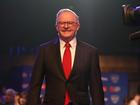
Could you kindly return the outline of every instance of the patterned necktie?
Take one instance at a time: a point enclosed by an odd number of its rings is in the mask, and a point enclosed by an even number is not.
[[[68,43],[66,43],[65,46],[65,51],[63,57],[63,66],[64,72],[66,79],[68,79],[71,71],[71,61],[72,63],[71,58],[71,53],[70,49],[71,45]],[[69,101],[70,103],[70,99],[67,89],[65,95],[65,100],[64,105],[68,105]]]

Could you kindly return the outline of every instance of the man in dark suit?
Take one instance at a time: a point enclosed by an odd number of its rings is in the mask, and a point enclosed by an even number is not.
[[[39,99],[41,87],[42,82],[45,76],[46,82],[46,88],[44,100],[44,104],[42,105],[91,105],[89,104],[96,105],[104,105],[104,96],[102,88],[101,76],[99,66],[99,60],[97,50],[96,48],[84,42],[80,41],[76,38],[76,34],[80,27],[79,18],[77,14],[71,10],[69,9],[62,9],[57,13],[56,18],[56,29],[58,32],[58,37],[48,42],[41,45],[40,48],[39,53],[38,55],[33,69],[31,82],[30,89],[28,97],[27,105],[38,105],[39,103]]]

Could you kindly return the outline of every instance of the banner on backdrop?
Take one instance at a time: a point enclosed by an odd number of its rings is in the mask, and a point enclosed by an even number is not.
[[[124,105],[124,100],[126,97],[128,93],[128,77],[127,73],[121,73],[123,72],[117,73],[119,72],[115,73],[110,73],[111,72],[107,73],[102,73],[103,88],[105,95],[105,99],[104,97],[105,101],[105,105]]]

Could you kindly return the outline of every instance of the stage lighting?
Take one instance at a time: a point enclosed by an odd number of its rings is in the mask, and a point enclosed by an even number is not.
[[[123,21],[125,25],[136,26],[140,26],[140,6],[136,6],[136,7],[131,6],[128,4],[126,5],[122,5],[123,11]]]

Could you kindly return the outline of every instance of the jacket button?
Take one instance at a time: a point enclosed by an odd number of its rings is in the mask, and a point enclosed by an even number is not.
[[[65,85],[66,83],[66,87],[68,87],[69,83],[69,80],[66,80]]]

